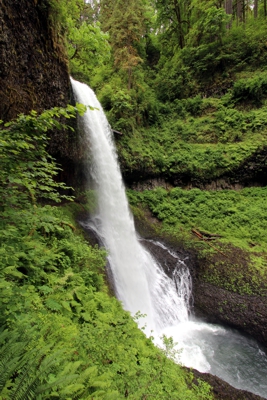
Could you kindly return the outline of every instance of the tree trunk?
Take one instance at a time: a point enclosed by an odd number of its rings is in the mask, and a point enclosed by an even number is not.
[[[184,37],[183,33],[182,24],[181,11],[180,6],[177,0],[174,0],[174,9],[178,25],[178,29],[179,45],[181,49],[184,47]]]
[[[244,22],[244,15],[243,11],[244,1],[242,0],[236,0],[236,13],[237,23],[240,22]]]
[[[254,11],[253,9],[254,13],[254,18],[257,18],[258,16],[258,0],[254,0]]]
[[[227,14],[232,14],[233,12],[233,1],[231,0],[225,0],[225,10]]]
[[[225,0],[225,10],[228,15],[232,15],[233,13],[233,0]],[[227,29],[230,29],[232,24],[231,23],[230,21],[226,26]]]

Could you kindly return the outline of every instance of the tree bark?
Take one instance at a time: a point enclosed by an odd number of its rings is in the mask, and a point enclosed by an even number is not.
[[[233,0],[225,0],[225,10],[228,15],[232,15],[233,13]],[[230,21],[226,26],[227,29],[230,29],[232,24]]]
[[[231,0],[225,0],[225,10],[227,14],[232,14],[233,12],[233,1]]]
[[[254,10],[253,8],[254,14],[254,18],[257,18],[258,16],[258,0],[254,0]]]
[[[181,49],[184,47],[184,37],[183,33],[182,24],[181,11],[180,6],[177,0],[174,0],[174,9],[178,25],[178,31],[179,41],[179,45]]]
[[[243,11],[244,1],[242,0],[236,0],[236,13],[237,23],[240,22],[245,22],[244,19],[244,15]]]

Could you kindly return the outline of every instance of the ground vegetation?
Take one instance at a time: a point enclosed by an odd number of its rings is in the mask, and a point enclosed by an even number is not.
[[[154,346],[152,336],[147,338],[129,313],[124,311],[119,301],[109,295],[104,276],[107,252],[87,242],[72,216],[82,208],[74,202],[74,197],[63,193],[71,190],[54,179],[59,168],[47,151],[49,130],[66,128],[67,123],[59,122],[63,116],[66,121],[85,111],[85,106],[77,105],[48,110],[41,114],[20,115],[17,119],[1,126],[0,133],[0,183],[1,199],[0,236],[1,240],[0,261],[0,286],[1,290],[0,315],[1,324],[0,337],[0,399],[80,399],[138,399],[150,397],[161,399],[212,399],[209,385],[200,380],[195,380],[192,374],[176,364],[171,358],[172,351],[170,338],[163,339],[163,350]]]

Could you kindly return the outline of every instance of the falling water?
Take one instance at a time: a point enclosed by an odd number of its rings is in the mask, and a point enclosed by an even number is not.
[[[129,311],[134,315],[138,312],[146,316],[139,320],[140,325],[146,324],[145,331],[148,336],[152,330],[158,344],[162,333],[172,337],[178,342],[179,356],[179,361],[187,366],[196,368],[202,372],[212,372],[236,387],[252,391],[263,396],[267,391],[267,384],[265,380],[267,373],[267,359],[265,353],[253,342],[234,332],[221,327],[194,320],[189,318],[189,303],[191,295],[191,277],[185,263],[174,253],[165,248],[174,258],[177,266],[172,277],[168,277],[164,272],[161,266],[141,244],[135,230],[133,218],[130,212],[120,171],[111,131],[101,106],[92,90],[85,84],[72,80],[72,85],[76,101],[90,107],[80,121],[83,130],[84,142],[90,155],[90,169],[89,173],[94,189],[97,194],[97,209],[88,223],[99,235],[108,251],[112,277],[117,298],[121,301],[125,309]],[[156,241],[157,246],[164,246]]]

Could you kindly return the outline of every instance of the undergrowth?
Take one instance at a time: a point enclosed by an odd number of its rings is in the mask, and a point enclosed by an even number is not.
[[[267,239],[265,234],[267,217],[267,187],[248,188],[238,191],[229,190],[213,191],[203,191],[199,189],[184,190],[178,187],[170,190],[160,188],[138,192],[128,189],[128,196],[133,209],[140,208],[140,205],[149,209],[153,216],[161,222],[161,234],[174,238],[178,242],[183,243],[184,247],[197,249],[199,258],[205,267],[201,273],[202,279],[240,294],[255,294],[267,296],[267,271],[266,267]]]
[[[0,257],[0,399],[28,400],[79,399],[95,400],[142,399],[150,397],[157,399],[212,399],[209,386],[201,381],[194,383],[191,375],[165,356],[166,350],[155,348],[152,338],[146,338],[129,313],[123,310],[119,301],[109,295],[103,278],[107,252],[87,244],[75,222],[72,214],[78,205],[57,206],[62,200],[71,202],[74,197],[59,195],[58,190],[62,191],[66,185],[54,181],[58,168],[46,151],[47,141],[46,130],[55,128],[62,128],[59,117],[73,118],[77,111],[84,112],[84,107],[78,106],[65,109],[58,108],[44,112],[40,117],[35,112],[28,116],[21,115],[18,119],[0,128],[0,194],[0,238],[1,242]]]
[[[162,175],[169,177],[179,175],[202,180],[215,179],[236,169],[257,152],[265,148],[267,132],[267,106],[264,100],[259,108],[253,103],[246,103],[246,109],[236,97],[235,91],[229,91],[226,95],[220,98],[202,98],[198,96],[191,99],[176,100],[171,103],[165,103],[162,107],[158,116],[159,122],[153,126],[139,131],[130,136],[122,136],[117,141],[117,145],[123,170],[127,173],[137,171],[145,175]]]
[[[134,206],[139,202],[146,204],[155,216],[162,221],[164,229],[167,231],[179,233],[181,229],[190,233],[192,228],[221,235],[220,240],[223,243],[229,243],[246,250],[255,252],[263,252],[267,251],[267,239],[265,233],[267,217],[267,188],[248,188],[238,191],[229,190],[213,191],[205,191],[198,189],[184,190],[178,187],[170,190],[159,188],[152,190],[146,190],[142,192],[128,191],[130,201]]]

